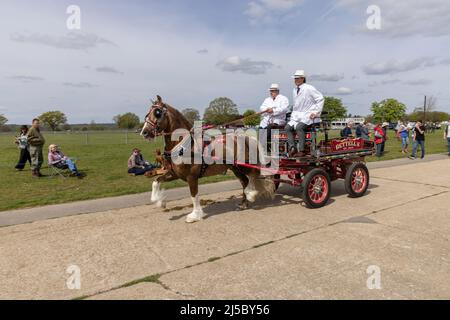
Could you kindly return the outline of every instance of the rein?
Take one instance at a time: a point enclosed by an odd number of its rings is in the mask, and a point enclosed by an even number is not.
[[[149,116],[153,109],[159,108],[163,108],[161,106],[157,105],[153,105],[150,110],[145,119],[145,123],[149,124],[152,128],[153,128],[155,137],[172,135],[173,132],[158,132],[157,130],[158,126],[158,122],[150,121]],[[247,116],[243,117],[227,123],[216,125],[211,125],[203,127],[202,130],[203,131],[220,127],[221,126],[228,126],[238,122],[250,119],[254,117],[262,115],[266,113],[266,111],[262,111],[264,112],[260,112]],[[194,129],[193,127],[190,131],[191,132],[191,134]]]

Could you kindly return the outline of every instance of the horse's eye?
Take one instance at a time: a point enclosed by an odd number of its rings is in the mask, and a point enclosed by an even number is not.
[[[161,109],[157,109],[154,111],[154,115],[157,119],[161,118],[163,113]]]

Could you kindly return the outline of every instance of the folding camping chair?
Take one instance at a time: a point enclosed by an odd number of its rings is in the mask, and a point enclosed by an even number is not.
[[[51,171],[50,179],[56,176],[59,176],[65,179],[66,178],[70,177],[70,176],[72,173],[69,169],[66,163],[63,167],[59,167],[52,165],[48,164],[48,167]],[[72,161],[76,164],[78,159],[76,158],[71,158]]]

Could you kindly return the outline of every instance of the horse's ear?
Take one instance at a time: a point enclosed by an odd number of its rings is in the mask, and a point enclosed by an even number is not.
[[[157,95],[157,102],[162,103],[162,99],[161,96]]]

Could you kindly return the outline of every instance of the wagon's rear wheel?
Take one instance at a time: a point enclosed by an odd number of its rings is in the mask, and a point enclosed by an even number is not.
[[[281,175],[277,174],[275,174],[274,177],[274,181],[275,191],[277,191],[280,185],[280,183]]]
[[[303,198],[308,208],[319,208],[325,206],[328,201],[330,197],[331,185],[331,181],[329,176],[327,172],[322,169],[316,168],[307,173],[303,181]]]
[[[347,169],[345,180],[345,189],[349,196],[354,198],[361,197],[365,194],[368,188],[369,184],[369,172],[365,164],[361,163],[352,163]]]

